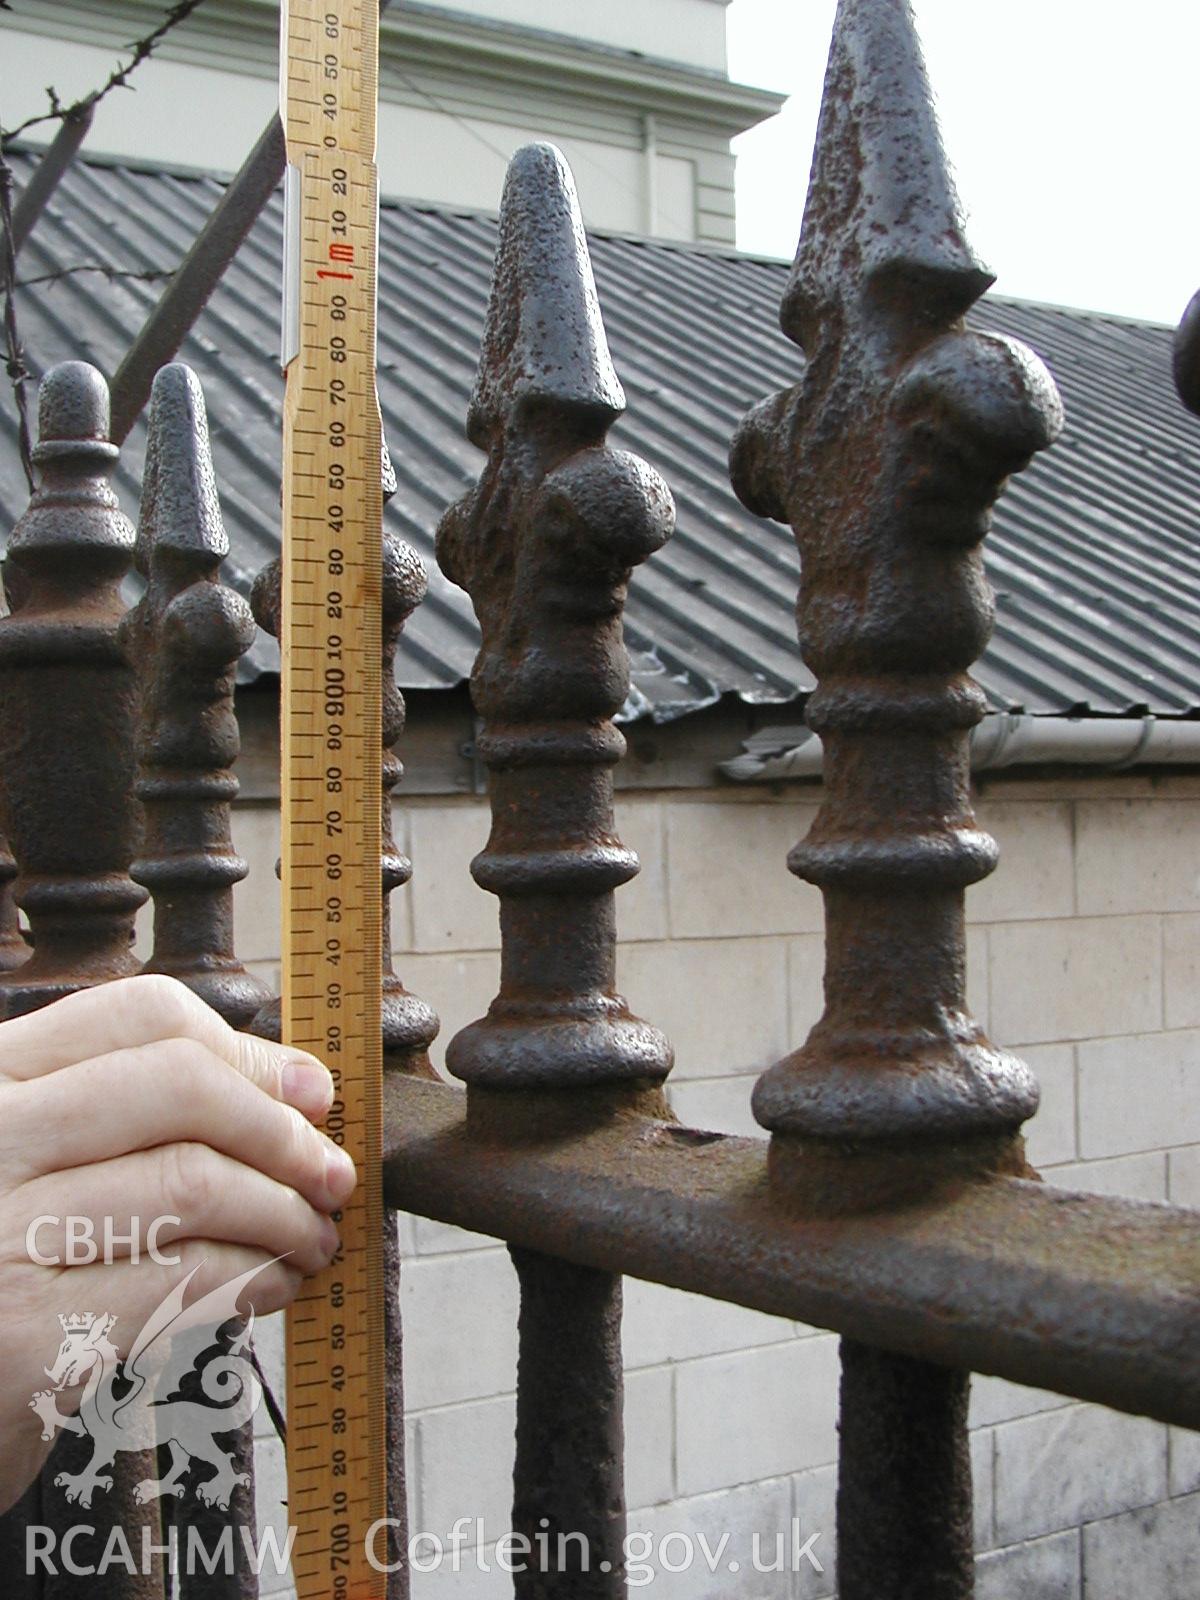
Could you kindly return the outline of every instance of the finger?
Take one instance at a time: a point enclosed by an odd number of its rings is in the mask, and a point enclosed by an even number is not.
[[[5,1255],[43,1265],[78,1266],[97,1260],[137,1261],[145,1258],[178,1265],[180,1241],[204,1239],[259,1249],[272,1257],[283,1257],[304,1274],[319,1272],[329,1264],[338,1249],[338,1231],[328,1216],[308,1204],[296,1191],[202,1144],[167,1145],[54,1175],[29,1184],[19,1192],[20,1216],[16,1237],[2,1241]]]
[[[0,1074],[22,1081],[50,1074],[88,1058],[175,1038],[190,1038],[202,1044],[267,1093],[317,1118],[327,1113],[333,1097],[332,1078],[322,1063],[306,1052],[234,1031],[220,1016],[177,980],[161,975],[144,975],[103,984],[67,997],[39,1011],[0,1024]]]
[[[311,1204],[327,1211],[345,1202],[356,1179],[351,1158],[293,1108],[271,1099],[205,1047],[189,1039],[168,1040],[99,1057],[30,1082],[11,1084],[3,1090],[4,1117],[0,1137],[8,1147],[8,1168],[26,1180],[81,1167],[159,1145],[202,1143],[301,1192]]]

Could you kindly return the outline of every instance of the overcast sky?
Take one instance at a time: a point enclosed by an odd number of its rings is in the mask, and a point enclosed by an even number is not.
[[[1200,282],[1200,3],[1185,0],[913,0],[946,144],[969,220],[969,236],[1005,294],[1174,323]],[[737,140],[739,244],[745,250],[791,257],[799,228],[835,0],[733,0],[728,13],[731,76],[792,94],[782,116]]]

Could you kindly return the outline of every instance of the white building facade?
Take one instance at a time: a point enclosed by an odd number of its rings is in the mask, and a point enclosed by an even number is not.
[[[486,211],[496,210],[507,161],[515,149],[535,138],[551,138],[564,150],[580,182],[588,225],[621,232],[732,245],[734,220],[732,137],[779,109],[780,96],[730,83],[726,72],[724,0],[462,0],[449,4],[395,3],[381,20],[381,94],[378,159],[383,196]],[[278,103],[278,7],[269,0],[210,0],[170,34],[132,82],[136,92],[117,91],[100,105],[87,145],[92,152],[221,173],[236,171]],[[161,8],[128,0],[23,0],[15,14],[0,13],[6,121],[10,127],[46,109],[48,83],[66,104],[105,81],[124,44],[150,30]],[[46,138],[53,124],[31,131],[30,138]]]

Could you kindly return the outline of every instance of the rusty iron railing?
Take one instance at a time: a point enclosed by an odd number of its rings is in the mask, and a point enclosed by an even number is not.
[[[622,1592],[621,1275],[631,1275],[837,1331],[842,1337],[838,1563],[841,1600],[967,1599],[973,1582],[966,1399],[973,1370],[1200,1428],[1200,1218],[1194,1212],[1050,1189],[1027,1168],[1019,1129],[1038,1104],[1030,1070],[986,1040],[965,1005],[964,889],[992,870],[996,852],[970,811],[967,736],[985,708],[968,670],[987,642],[992,610],[979,550],[1002,482],[1054,439],[1061,413],[1052,380],[1028,350],[962,322],[991,281],[969,251],[942,152],[907,0],[841,0],[802,237],[781,313],[798,350],[796,383],[753,408],[733,441],[732,481],[749,508],[792,525],[803,561],[798,613],[802,650],[819,683],[806,712],[826,744],[826,801],[788,865],[825,896],[826,1010],[804,1044],[761,1076],[752,1103],[769,1139],[733,1138],[679,1127],[664,1101],[672,1047],[615,992],[615,890],[638,870],[613,829],[612,770],[625,745],[613,720],[629,685],[620,621],[629,575],[670,537],[672,498],[650,466],[604,442],[625,401],[608,353],[571,176],[552,147],[532,146],[513,159],[469,434],[488,457],[477,487],[443,516],[437,554],[447,576],[470,592],[483,638],[472,681],[491,793],[493,831],[471,872],[501,903],[501,987],[487,1014],[449,1042],[453,1089],[428,1064],[438,1020],[384,961],[385,1181],[388,1204],[506,1240],[521,1286],[513,1528],[551,1561],[513,1574],[518,1600],[615,1600]],[[246,869],[231,847],[234,667],[253,636],[246,605],[218,580],[226,549],[197,380],[179,365],[155,377],[138,538],[111,495],[107,389],[94,369],[69,362],[42,383],[37,492],[9,541],[4,577],[12,614],[0,620],[0,823],[0,1014],[13,1015],[134,970],[133,920],[149,889],[155,907],[153,970],[177,976],[240,1028],[277,1032],[279,1011],[236,959],[230,891]],[[56,1600],[80,1585],[25,1570],[25,1528],[77,1522],[54,1483],[69,1438],[17,1510],[0,1521],[0,1569],[15,1600]],[[268,187],[278,152],[268,129],[219,244],[190,258],[184,321],[194,315]],[[392,1551],[405,1551],[397,1232],[387,1228]],[[415,553],[386,535],[382,657],[389,686],[399,631],[426,587]],[[394,685],[385,697],[383,906],[412,870],[392,842],[390,810],[404,709]],[[95,1522],[163,1538],[158,1506],[137,1507],[131,1489],[147,1467],[130,1459]],[[125,371],[122,433],[174,337],[170,303]],[[1179,331],[1176,378],[1183,401],[1200,413],[1200,296]],[[245,1563],[237,1572],[180,1576],[183,1600],[244,1600],[257,1590]],[[161,1564],[88,1582],[89,1600],[164,1596]],[[254,616],[275,632],[280,579],[274,566],[255,585]],[[231,1514],[200,1517],[202,1537],[230,1518],[253,1528],[252,1494],[244,1485]],[[135,558],[146,593],[127,614],[120,585]],[[182,1502],[166,1511],[181,1527],[198,1514]],[[408,1594],[401,1558],[388,1596]]]

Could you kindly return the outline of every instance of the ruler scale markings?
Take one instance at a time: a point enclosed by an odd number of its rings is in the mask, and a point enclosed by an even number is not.
[[[383,1600],[386,1579],[367,1561],[366,1532],[385,1512],[381,1145],[380,910],[381,712],[381,436],[374,382],[377,202],[375,166],[377,15],[375,0],[284,0],[281,100],[291,172],[293,265],[286,327],[291,327],[284,436],[283,731],[284,1038],[323,1057],[334,1071],[338,1094],[328,1130],[354,1155],[361,1184],[337,1218],[343,1246],[331,1268],[308,1282],[288,1318],[289,1484],[298,1501],[293,1567],[299,1600]]]

